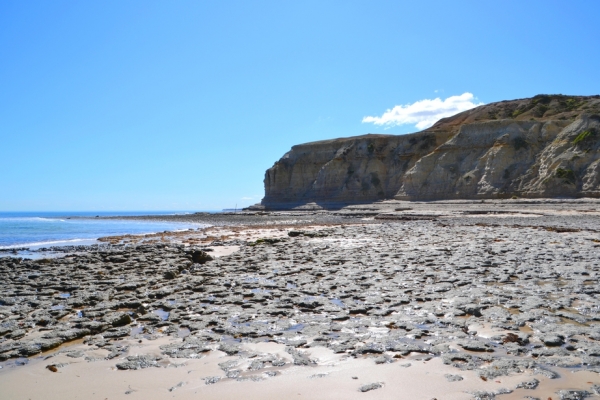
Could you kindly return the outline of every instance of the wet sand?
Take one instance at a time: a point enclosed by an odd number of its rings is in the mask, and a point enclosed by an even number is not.
[[[205,378],[223,374],[217,364],[240,359],[215,350],[202,359],[189,360],[179,366],[175,363],[165,363],[164,367],[132,371],[118,371],[110,361],[89,362],[60,354],[48,359],[33,359],[27,367],[17,368],[0,375],[0,384],[3,398],[17,399],[22,398],[55,400],[72,399],[162,399],[166,398],[185,399],[272,399],[291,398],[328,399],[352,398],[377,399],[444,399],[457,400],[474,398],[469,392],[492,392],[504,387],[512,387],[534,375],[524,374],[500,378],[493,381],[484,381],[473,371],[460,372],[461,381],[449,382],[445,375],[457,375],[456,369],[442,363],[441,359],[435,358],[425,361],[423,355],[406,358],[396,363],[374,366],[371,358],[356,359],[334,353],[326,349],[318,349],[310,354],[319,361],[312,367],[289,366],[282,368],[268,368],[256,373],[248,373],[246,381],[226,379],[207,386]],[[542,377],[539,389],[534,391],[523,389],[498,397],[505,399],[519,399],[532,394],[541,398],[554,397],[556,390],[567,387],[584,387],[597,378],[598,373],[586,372],[571,373],[565,370],[563,378],[552,380]],[[158,347],[170,340],[162,338],[152,342],[132,345],[130,353],[160,353]],[[260,343],[247,346],[251,350],[260,353],[285,355],[285,346],[271,343]],[[359,392],[358,387],[375,382],[382,382],[382,388],[367,392]],[[68,363],[55,373],[44,367],[51,364]],[[69,346],[69,351],[86,350],[86,346]],[[105,356],[104,352],[94,352],[97,357]],[[264,374],[276,372],[275,378]]]

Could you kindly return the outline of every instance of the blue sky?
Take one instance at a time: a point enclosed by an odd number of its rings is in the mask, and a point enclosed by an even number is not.
[[[381,121],[387,110],[424,100],[472,94],[471,103],[484,103],[551,93],[590,95],[600,93],[599,23],[600,3],[589,1],[513,1],[491,2],[459,1],[192,1],[1,1],[0,9],[0,211],[23,210],[206,210],[245,206],[258,202],[263,194],[263,172],[296,143],[369,133],[400,134],[417,131],[416,123],[379,125],[364,120]]]

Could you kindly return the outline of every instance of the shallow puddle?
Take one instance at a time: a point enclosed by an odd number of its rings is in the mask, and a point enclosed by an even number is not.
[[[131,328],[130,336],[134,336],[140,334],[142,334],[144,330],[144,326],[143,325],[139,325]]]
[[[335,299],[330,299],[331,302],[336,305],[343,308],[347,307],[345,305],[340,299],[334,298]]]
[[[287,332],[298,332],[302,331],[303,328],[304,330],[305,325],[303,324],[294,324],[296,325],[292,325],[288,328],[284,330]]]
[[[166,321],[169,317],[170,313],[169,312],[162,309],[158,309],[153,311],[152,312],[157,315],[164,321]]]

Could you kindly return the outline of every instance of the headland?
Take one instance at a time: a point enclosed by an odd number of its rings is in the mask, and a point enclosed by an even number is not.
[[[251,208],[273,210],[299,208],[311,202],[325,209],[338,208],[348,204],[367,203],[391,199],[419,201],[458,199],[498,199],[507,198],[600,197],[599,157],[600,141],[600,96],[539,95],[532,98],[498,102],[481,106],[441,120],[428,129],[417,133],[399,136],[374,134],[321,141],[296,145],[267,171],[264,178],[265,196],[261,203]]]

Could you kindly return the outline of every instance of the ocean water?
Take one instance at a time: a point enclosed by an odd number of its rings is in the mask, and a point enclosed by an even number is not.
[[[6,249],[23,247],[36,248],[54,246],[92,244],[100,237],[127,234],[142,234],[166,231],[180,230],[205,226],[200,224],[150,221],[138,220],[99,219],[95,216],[121,216],[174,214],[174,212],[22,212],[0,212],[0,249]]]

